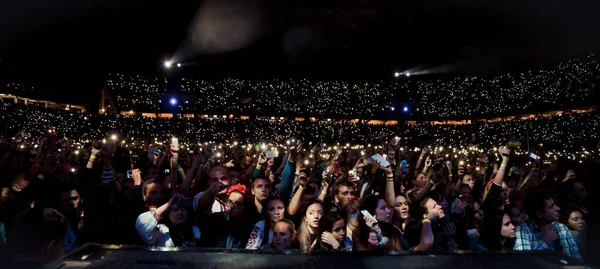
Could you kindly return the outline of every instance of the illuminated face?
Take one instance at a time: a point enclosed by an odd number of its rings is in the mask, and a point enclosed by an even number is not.
[[[433,212],[437,212],[439,219],[441,219],[445,217],[445,214],[441,206],[433,199],[429,198],[425,205],[427,207],[428,211],[428,213]],[[427,218],[427,214],[424,214],[423,218]]]
[[[169,215],[169,219],[171,223],[175,225],[180,224],[185,222],[187,218],[188,212],[187,208],[183,207],[179,207],[176,203],[170,208]]]
[[[537,213],[540,218],[548,222],[554,222],[558,220],[559,218],[559,213],[560,209],[555,203],[553,199],[552,198],[545,201],[545,205],[543,211]]]
[[[390,222],[391,212],[384,199],[379,199],[377,207],[375,211],[375,215],[374,217],[378,220],[376,221],[386,223]]]
[[[421,173],[419,173],[416,179],[413,181],[414,185],[418,187],[419,188],[423,188],[426,184],[427,183],[425,179],[425,174]]]
[[[278,200],[272,200],[267,203],[266,207],[267,219],[271,222],[271,226],[272,225],[284,217],[285,211],[285,206],[282,201]]]
[[[339,243],[343,245],[346,235],[346,225],[344,221],[345,220],[338,220],[338,221],[334,223],[333,227],[331,232],[333,236],[337,239]]]
[[[500,233],[503,238],[514,238],[515,236],[515,226],[512,224],[510,216],[506,214],[504,214],[504,216],[502,220],[502,224]]]
[[[577,211],[573,211],[569,216],[567,226],[572,230],[576,231],[580,231],[584,228],[585,224],[585,221],[583,216],[581,212]]]
[[[318,228],[320,218],[321,218],[324,212],[322,205],[318,203],[311,204],[308,208],[304,217],[304,219],[311,228],[316,229]]]
[[[355,195],[355,189],[353,186],[347,187],[349,186],[340,186],[338,192],[335,197],[336,202],[338,202],[341,207],[345,206],[350,200],[350,197]]]
[[[293,239],[293,235],[291,234],[290,233],[291,227],[289,227],[287,223],[283,222],[279,222],[274,225],[273,230],[273,242],[272,242],[274,249],[281,251],[282,250],[288,250],[292,248]]]
[[[473,189],[475,182],[473,176],[469,175],[465,175],[462,180],[462,184],[465,184],[469,186],[469,188]]]
[[[212,183],[217,182],[219,182],[227,186],[231,185],[231,181],[227,172],[225,169],[213,169],[210,173],[210,178]],[[222,195],[227,193],[228,188],[227,190],[226,188],[219,192],[218,194]]]
[[[229,210],[229,215],[232,217],[237,217],[242,215],[243,214],[244,206],[245,206],[244,201],[244,196],[238,192],[232,192],[229,196],[227,203]]]
[[[261,202],[261,203],[267,199],[271,191],[271,184],[268,180],[261,178],[256,178],[253,183],[252,193],[257,201]]]
[[[394,216],[399,216],[401,220],[405,220],[408,219],[409,213],[408,214],[409,205],[407,199],[403,196],[397,196],[395,200],[396,203],[393,208],[394,212]]]

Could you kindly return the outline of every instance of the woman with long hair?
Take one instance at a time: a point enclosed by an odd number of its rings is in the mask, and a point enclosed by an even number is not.
[[[392,206],[392,215],[391,224],[395,227],[402,233],[404,233],[405,227],[409,217],[409,205],[407,197],[403,194],[400,194],[395,197],[395,202]]]
[[[304,251],[310,251],[315,243],[319,234],[318,227],[319,229],[319,221],[324,213],[324,209],[323,204],[317,200],[313,200],[308,202],[301,212],[303,217],[302,218],[298,232],[297,238],[300,245],[300,248]]]
[[[317,241],[315,245],[312,249],[314,251],[341,251],[352,252],[352,243],[346,235],[346,226],[345,222],[343,218],[336,214],[327,214],[321,218],[319,222],[319,231],[321,234],[321,236],[317,237]]]
[[[572,208],[565,208],[560,212],[560,216],[559,221],[568,227],[573,237],[579,248],[581,256],[585,258],[586,250],[586,246],[587,228],[585,219],[584,214],[581,210]]]
[[[169,247],[194,247],[198,245],[201,234],[199,228],[191,224],[188,215],[188,208],[180,206],[184,196],[176,193],[168,202],[161,206],[141,214],[136,221],[136,228],[139,235],[145,243],[152,246]]]
[[[359,218],[359,214],[361,203],[360,199],[353,196],[347,204],[343,206],[341,211],[341,215],[344,219],[346,224],[346,234],[349,239],[352,240],[353,231],[358,228]]]
[[[480,244],[489,251],[512,251],[515,243],[515,228],[512,224],[510,216],[502,211],[491,216],[487,215],[484,218],[480,240]]]
[[[263,245],[271,243],[273,240],[273,228],[276,222],[284,218],[285,210],[285,204],[281,198],[273,196],[269,196],[265,201],[262,210],[262,214],[265,218],[265,220],[261,220],[255,224],[248,240],[246,247],[246,249],[259,249]]]
[[[444,218],[445,214],[441,206],[432,198],[427,197],[417,204],[411,204],[409,208],[410,212],[410,218],[406,224],[405,235],[408,245],[412,251],[428,251],[433,248],[435,241],[433,231],[432,223]]]
[[[361,206],[361,212],[364,210],[368,211],[372,216],[371,218],[361,213],[362,217],[359,221],[358,229],[353,232],[353,239],[354,249],[358,251],[372,251],[376,250],[399,251],[403,250],[401,234],[399,230],[390,225],[391,211],[383,198],[378,196],[373,195],[364,199]]]

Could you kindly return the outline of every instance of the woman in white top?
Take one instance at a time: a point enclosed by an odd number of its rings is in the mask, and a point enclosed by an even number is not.
[[[262,210],[262,214],[267,219],[257,222],[254,226],[252,232],[250,236],[247,244],[246,249],[260,249],[264,245],[272,243],[273,239],[273,228],[276,222],[284,218],[285,212],[285,205],[282,199],[273,196],[268,198],[265,202],[265,205]]]
[[[197,246],[201,235],[199,227],[192,226],[188,218],[188,208],[181,206],[184,204],[183,195],[177,193],[165,204],[157,208],[151,207],[149,211],[141,214],[136,221],[136,230],[145,243],[152,246],[163,247],[193,247]]]

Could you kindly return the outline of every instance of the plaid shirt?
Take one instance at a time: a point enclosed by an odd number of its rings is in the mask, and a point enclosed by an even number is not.
[[[521,251],[544,250],[550,250],[561,253],[567,256],[581,260],[579,249],[569,230],[565,225],[558,222],[553,222],[552,225],[558,232],[558,240],[550,245],[540,239],[541,235],[541,230],[538,225],[531,221],[527,221],[516,227],[515,236],[515,242],[514,251]]]

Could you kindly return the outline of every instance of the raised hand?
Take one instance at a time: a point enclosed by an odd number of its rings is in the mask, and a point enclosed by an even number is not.
[[[509,156],[511,151],[508,147],[500,146],[499,148],[498,146],[498,151],[502,157],[503,161],[508,159],[508,155]]]
[[[267,159],[264,153],[265,152],[261,153],[260,153],[258,157],[258,164],[262,166],[266,164],[267,163]]]
[[[232,159],[231,161],[230,159],[230,161],[222,165],[227,168],[233,167],[235,166]]]
[[[331,246],[335,249],[336,249],[341,245],[333,235],[332,233],[328,232],[323,232],[321,236],[322,241],[327,244]]]
[[[224,190],[228,188],[229,186],[222,183],[218,181],[211,184],[211,185],[209,189],[210,192],[215,194],[219,194],[220,193]]]
[[[134,185],[140,185],[142,184],[141,171],[138,169],[134,169],[132,172],[132,178],[134,182]]]
[[[425,162],[425,166],[427,167],[431,167],[432,163],[432,161],[430,157],[427,157]]]

